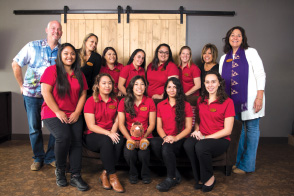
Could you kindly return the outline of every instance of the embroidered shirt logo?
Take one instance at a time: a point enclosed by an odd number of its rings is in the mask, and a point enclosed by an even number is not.
[[[147,107],[141,107],[140,110],[143,111],[147,111]]]
[[[232,59],[227,59],[226,62],[230,62],[234,60]]]
[[[88,67],[89,66],[93,66],[93,63],[89,62],[87,62]]]
[[[217,111],[216,108],[210,108],[210,112],[216,112]]]
[[[111,109],[115,109],[117,107],[114,105],[109,105],[110,110]]]

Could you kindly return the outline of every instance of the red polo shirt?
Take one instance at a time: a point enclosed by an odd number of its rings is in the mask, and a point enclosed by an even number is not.
[[[133,77],[139,75],[144,77],[145,79],[145,70],[141,67],[140,66],[138,70],[137,71],[133,64],[132,62],[130,65],[126,65],[125,68],[124,66],[120,73],[120,77],[124,78],[125,79],[126,79],[125,87],[127,87],[128,86],[130,82]]]
[[[156,112],[156,108],[153,99],[149,98],[150,97],[143,96],[143,98],[139,106],[136,106],[136,104],[134,104],[134,108],[137,115],[133,118],[131,118],[130,114],[125,112],[124,102],[125,98],[122,99],[119,104],[118,108],[118,112],[122,112],[125,113],[126,119],[126,125],[127,130],[130,130],[132,126],[132,122],[133,123],[137,121],[141,122],[144,128],[144,134],[146,133],[149,123],[149,112]],[[148,138],[152,138],[152,132],[148,137]]]
[[[193,64],[191,64],[190,68],[187,64],[182,70],[180,67],[180,79],[183,87],[184,93],[188,92],[191,88],[195,86],[194,82],[194,78],[197,78],[201,76],[201,72],[197,65]],[[198,90],[192,95],[199,96],[199,90]]]
[[[79,98],[79,93],[80,87],[79,83],[73,71],[71,75],[67,74],[67,79],[69,83],[70,87],[70,96],[67,94],[62,98],[59,97],[57,91],[56,82],[57,76],[56,69],[56,65],[54,65],[47,68],[46,69],[41,78],[40,83],[44,83],[48,84],[53,87],[53,91],[52,93],[55,100],[60,110],[61,110],[69,117],[75,110],[80,97]],[[41,116],[42,120],[44,119],[57,117],[56,116],[56,114],[47,106],[46,102],[44,102],[41,109]],[[84,74],[82,74],[84,87],[83,86],[83,90],[87,90],[88,89],[87,82],[85,78]]]
[[[95,116],[95,124],[100,127],[107,130],[111,130],[113,126],[117,113],[118,100],[113,100],[110,96],[106,104],[103,100],[102,100],[100,95],[98,96],[98,100],[99,101],[95,102],[93,96],[89,97],[84,107],[84,113],[88,113],[96,115]],[[83,133],[88,134],[93,133],[92,131],[88,130]]]
[[[118,82],[121,70],[122,70],[124,66],[122,64],[118,63],[119,64],[115,66],[113,70],[109,69],[110,68],[106,65],[107,66],[101,66],[100,73],[106,73],[110,75],[111,75],[115,82],[115,91],[118,92]]]
[[[228,98],[221,104],[216,100],[208,105],[208,101],[206,98],[203,103],[200,103],[200,96],[197,102],[198,102],[199,113],[200,121],[199,129],[203,135],[210,135],[223,129],[224,127],[224,122],[225,118],[230,117],[234,117],[235,115],[234,104],[232,100],[233,99]],[[230,136],[226,136],[225,139],[230,140]]]
[[[175,117],[176,117],[175,110],[175,105],[172,107],[169,103],[168,98],[164,100],[157,104],[157,117],[160,117],[162,121],[162,127],[166,134],[167,135],[171,135],[176,136],[179,132],[177,131]],[[185,114],[182,114],[186,117],[193,117],[193,114],[191,106],[188,102],[185,102]],[[183,127],[181,131],[183,131],[185,127]]]
[[[166,80],[167,82],[168,77],[175,75],[179,76],[179,70],[177,66],[174,63],[170,62],[169,62],[165,70],[163,64],[160,65],[157,70],[153,70],[151,69],[152,65],[151,62],[148,66],[147,71],[147,80],[149,83],[147,91],[149,97],[151,97],[155,94],[159,94],[160,95],[164,93],[164,87]]]

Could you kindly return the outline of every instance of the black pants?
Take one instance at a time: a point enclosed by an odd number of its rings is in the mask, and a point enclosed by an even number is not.
[[[107,174],[112,174],[116,173],[115,166],[120,157],[121,152],[124,142],[124,138],[120,135],[119,137],[120,139],[118,144],[114,144],[110,137],[107,136],[102,134],[94,133],[90,133],[92,134],[88,134],[84,135],[84,143],[87,147],[90,150],[94,152],[100,152],[100,158],[102,162],[104,168],[107,172]]]
[[[205,183],[212,177],[213,173],[212,158],[217,156],[220,155],[226,151],[229,146],[230,142],[226,139],[206,139],[198,141],[197,139],[191,137],[186,140],[184,144],[184,148],[186,152],[191,163],[192,168],[194,177],[197,184],[200,180],[204,183]]]
[[[51,133],[55,138],[55,151],[56,163],[56,167],[60,169],[65,169],[66,167],[67,156],[69,155],[70,167],[70,173],[74,174],[78,174],[81,172],[82,150],[82,135],[83,121],[81,115],[76,123],[70,124],[63,123],[57,118],[52,118],[44,119],[43,121],[45,125]]]
[[[167,170],[167,177],[174,178],[176,177],[176,156],[178,156],[182,153],[185,153],[183,148],[183,144],[185,140],[186,139],[182,139],[176,142],[171,144],[169,143],[164,143],[162,146],[163,140],[163,139],[159,137],[155,137],[157,138],[153,138],[151,145],[152,152],[154,153],[157,158],[163,160]]]
[[[149,147],[145,150],[141,150],[136,148],[133,150],[128,150],[125,144],[124,151],[124,156],[126,161],[130,168],[129,174],[132,176],[138,176],[137,164],[138,158],[142,165],[141,171],[141,175],[142,179],[150,178],[150,172],[149,168],[150,160],[150,152]],[[148,139],[150,142],[151,143],[153,139]]]

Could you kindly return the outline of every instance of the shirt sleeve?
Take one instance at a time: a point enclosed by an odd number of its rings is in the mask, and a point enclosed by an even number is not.
[[[193,117],[192,107],[191,107],[190,103],[186,102],[185,103],[185,117]]]
[[[83,90],[88,90],[88,87],[86,79],[83,73],[82,72],[83,83],[84,85]]]
[[[27,43],[19,52],[14,58],[13,60],[18,63],[19,66],[22,67],[23,67],[29,63],[31,58],[31,52],[33,52],[29,50],[31,50],[30,43]]]
[[[125,98],[121,99],[120,103],[119,103],[117,111],[120,112],[125,112],[124,106],[124,102]]]
[[[228,98],[227,102],[228,101],[226,110],[225,111],[225,118],[230,117],[234,117],[235,116],[235,112],[233,100],[229,98]]]
[[[193,78],[197,78],[201,76],[201,72],[197,65],[193,66],[192,76]]]
[[[167,69],[167,75],[168,77],[173,76],[179,76],[179,70],[177,66],[173,63],[172,63],[168,64],[168,65],[166,69]]]
[[[120,77],[125,78],[123,79],[127,79],[129,74],[128,71],[129,73],[129,65],[128,65],[124,67],[123,67],[120,73]]]
[[[54,86],[56,82],[57,73],[56,72],[56,67],[54,66],[50,66],[47,68],[46,69],[41,77],[40,83],[45,83],[51,85],[49,86]]]
[[[159,103],[157,106],[157,114],[156,112],[157,116],[157,117],[161,117],[160,108],[161,108],[161,104]]]
[[[92,96],[88,98],[85,104],[84,109],[84,113],[88,113],[95,114],[94,108],[95,108],[94,104],[95,104],[93,97]]]
[[[150,98],[150,112],[156,112],[156,107],[154,102],[153,99]]]

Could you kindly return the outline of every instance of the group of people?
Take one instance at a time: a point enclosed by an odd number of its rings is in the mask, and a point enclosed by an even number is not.
[[[136,185],[140,178],[145,185],[151,183],[149,164],[151,154],[162,160],[167,170],[167,177],[155,187],[160,191],[167,191],[181,182],[181,176],[176,166],[176,157],[182,153],[186,153],[191,163],[193,173],[196,183],[194,188],[207,192],[212,190],[216,181],[213,173],[212,158],[225,152],[230,144],[230,136],[235,118],[243,122],[236,164],[233,169],[234,173],[242,174],[255,171],[255,164],[259,135],[259,120],[264,114],[264,98],[265,74],[262,62],[256,50],[248,46],[245,30],[239,26],[231,28],[227,33],[225,39],[224,54],[217,64],[218,49],[212,44],[205,45],[201,54],[203,65],[199,67],[193,63],[191,48],[185,45],[180,49],[178,66],[174,63],[170,46],[162,43],[156,48],[152,62],[145,68],[145,51],[139,48],[133,52],[125,67],[117,61],[117,54],[114,48],[110,47],[105,48],[101,57],[97,52],[98,37],[91,33],[86,36],[80,49],[76,50],[70,43],[59,44],[58,41],[62,35],[62,27],[58,21],[50,21],[46,29],[47,39],[30,42],[23,48],[13,60],[12,67],[23,96],[29,124],[30,138],[34,156],[34,162],[31,166],[31,170],[39,170],[44,163],[56,166],[55,172],[57,185],[63,187],[69,185],[65,175],[68,157],[71,175],[70,184],[82,191],[88,190],[90,186],[81,178],[82,145],[93,151],[99,152],[104,169],[99,179],[104,189],[112,189],[117,192],[125,192],[116,174],[115,166],[122,152],[129,167],[129,182]],[[44,153],[41,125],[41,119],[51,133],[46,154]],[[187,96],[198,96],[196,112],[200,120],[192,123],[193,113],[191,105],[186,100]],[[28,68],[23,81],[21,68],[27,64]],[[137,168],[140,161],[141,168]]]

